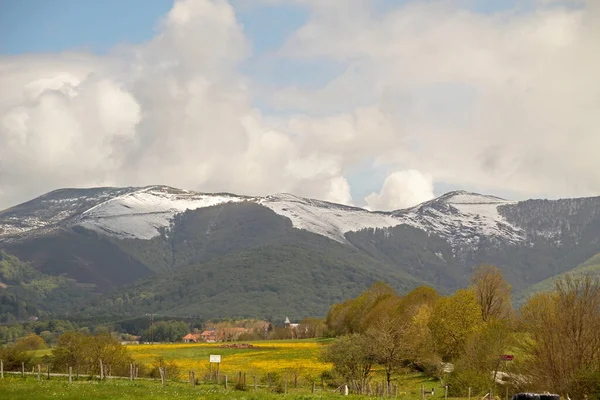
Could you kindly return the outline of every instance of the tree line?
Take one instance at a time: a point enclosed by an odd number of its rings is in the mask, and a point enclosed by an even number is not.
[[[511,305],[511,287],[504,279],[499,269],[491,265],[482,265],[474,269],[469,288],[459,290],[449,296],[441,296],[431,287],[419,287],[404,296],[399,295],[385,283],[377,282],[356,298],[332,306],[325,320],[329,331],[339,339],[324,351],[323,359],[333,363],[336,375],[358,393],[367,393],[375,368],[384,370],[388,386],[397,374],[409,370],[416,370],[441,379],[448,387],[450,396],[466,396],[468,387],[472,389],[474,394],[484,394],[491,388],[500,386],[507,387],[512,391],[548,391],[570,396],[571,399],[600,398],[600,281],[589,276],[577,277],[567,276],[556,281],[555,291],[533,295],[518,311]]]

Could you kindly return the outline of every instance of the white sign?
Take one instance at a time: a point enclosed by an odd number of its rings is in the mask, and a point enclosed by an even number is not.
[[[210,355],[210,363],[220,363],[221,361],[221,356],[219,355]]]

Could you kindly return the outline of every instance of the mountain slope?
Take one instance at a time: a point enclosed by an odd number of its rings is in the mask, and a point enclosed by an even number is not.
[[[90,307],[83,307],[72,312],[105,312],[124,314],[137,314],[152,311],[169,315],[191,315],[203,317],[219,317],[238,316],[263,318],[267,316],[284,315],[297,319],[310,315],[324,315],[331,304],[356,296],[377,280],[384,280],[403,293],[424,283],[400,270],[374,260],[358,251],[309,232],[295,230],[267,244],[232,253],[199,264],[194,263],[176,270],[143,280],[132,286],[99,299]]]
[[[517,303],[523,303],[529,296],[538,292],[543,292],[552,291],[555,286],[555,281],[564,277],[568,274],[575,276],[591,276],[600,278],[600,252],[587,261],[569,271],[550,277],[529,287],[517,297]]]
[[[518,294],[549,277],[571,270],[600,252],[600,198],[512,202],[497,197],[457,191],[408,209],[391,212],[371,212],[363,209],[285,194],[262,197],[200,193],[161,186],[140,188],[66,189],[55,191],[0,213],[0,248],[28,263],[45,276],[64,276],[86,291],[85,299],[69,307],[50,301],[39,306],[46,311],[133,313],[144,310],[181,311],[203,315],[256,315],[267,312],[319,314],[331,303],[354,296],[376,279],[389,281],[401,292],[424,282],[448,293],[467,284],[473,265],[491,262],[499,267]]]

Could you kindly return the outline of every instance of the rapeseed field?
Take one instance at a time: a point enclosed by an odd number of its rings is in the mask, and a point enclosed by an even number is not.
[[[247,349],[221,347],[231,343],[149,344],[131,345],[127,347],[134,360],[142,364],[153,365],[160,357],[166,362],[175,363],[179,369],[178,373],[181,378],[187,377],[190,370],[194,370],[197,375],[208,374],[211,369],[208,357],[212,354],[221,356],[221,362],[219,366],[219,374],[233,377],[240,372],[255,376],[264,376],[268,373],[280,376],[294,376],[312,380],[320,376],[324,372],[332,369],[332,365],[320,360],[320,355],[324,346],[328,344],[329,340],[312,340],[248,342],[253,346]],[[212,370],[217,367],[213,363]]]

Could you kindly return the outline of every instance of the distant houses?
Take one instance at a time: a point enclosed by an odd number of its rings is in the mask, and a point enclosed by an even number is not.
[[[200,341],[201,339],[201,335],[199,334],[190,333],[185,336],[182,339],[184,343],[195,343]]]
[[[203,342],[210,343],[232,341],[238,340],[241,335],[248,332],[248,329],[239,327],[232,327],[230,328],[223,328],[217,329],[213,328],[205,330],[200,333],[190,333],[184,336],[182,339],[185,343],[192,343]]]
[[[308,330],[307,324],[292,323],[286,315],[285,320],[279,320],[279,324],[263,320],[253,321],[250,323],[243,321],[238,324],[234,323],[216,323],[215,326],[208,328],[201,332],[196,330],[182,337],[182,341],[186,343],[196,343],[200,342],[207,343],[225,342],[238,341],[244,335],[243,340],[249,340],[266,339],[268,335],[271,339],[298,338],[306,337]],[[243,324],[244,327],[238,326]]]

